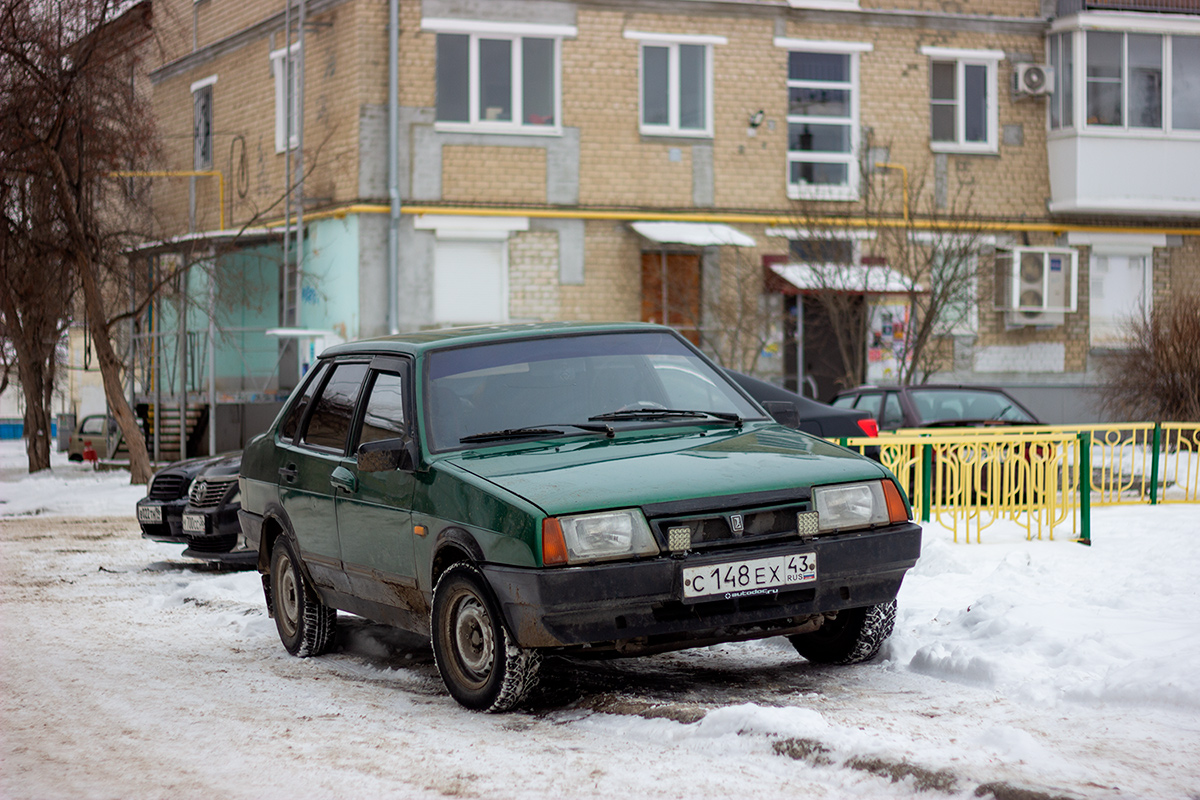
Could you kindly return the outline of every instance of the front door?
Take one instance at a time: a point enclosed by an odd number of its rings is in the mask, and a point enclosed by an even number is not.
[[[701,307],[701,270],[700,255],[692,253],[643,252],[642,257],[642,321],[669,325],[679,331],[695,344],[700,345]]]
[[[342,562],[354,595],[369,601],[424,614],[424,598],[417,590],[411,509],[415,478],[412,472],[395,469],[384,472],[370,472],[358,469],[356,459],[349,459],[345,466],[352,477],[338,490],[336,503]],[[355,445],[390,439],[409,440],[413,436],[410,369],[407,362],[393,358],[377,358],[373,363],[367,384],[359,430],[353,441]]]

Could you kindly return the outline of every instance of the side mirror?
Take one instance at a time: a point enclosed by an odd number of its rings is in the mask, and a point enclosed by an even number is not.
[[[799,415],[794,405],[789,401],[765,401],[762,405],[775,421],[782,425],[795,429],[799,429]]]
[[[359,446],[356,453],[359,470],[365,472],[384,472],[396,470],[415,471],[417,460],[414,443],[410,439],[394,438],[365,443]]]

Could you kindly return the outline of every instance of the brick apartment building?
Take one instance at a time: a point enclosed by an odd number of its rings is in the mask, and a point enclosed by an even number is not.
[[[181,377],[194,401],[212,404],[218,420],[254,425],[324,343],[430,326],[533,320],[662,320],[663,315],[713,351],[744,366],[720,313],[750,278],[754,305],[766,310],[770,336],[754,347],[756,370],[827,397],[834,391],[806,277],[821,260],[848,274],[868,262],[875,222],[970,216],[978,245],[972,307],[942,340],[943,380],[1005,385],[1050,421],[1094,419],[1090,394],[1098,351],[1119,345],[1119,322],[1182,290],[1200,291],[1200,4],[1194,0],[981,0],[967,4],[914,0],[314,0],[286,8],[281,0],[155,0],[161,62],[149,70],[168,177],[153,178],[159,240],[138,253],[158,275],[195,264],[175,295],[190,298],[183,326],[173,297],[145,321],[135,393],[142,404],[178,404]],[[865,379],[888,380],[894,342],[906,333],[900,299],[866,280],[855,287],[873,327]]]

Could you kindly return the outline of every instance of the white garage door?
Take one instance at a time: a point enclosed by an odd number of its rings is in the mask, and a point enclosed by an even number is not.
[[[437,324],[463,324],[507,322],[508,316],[507,241],[474,241],[438,240],[436,247],[434,286],[434,317]]]

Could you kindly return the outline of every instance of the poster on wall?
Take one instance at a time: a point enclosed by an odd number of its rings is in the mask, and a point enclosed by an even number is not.
[[[899,367],[904,357],[909,318],[909,308],[907,303],[897,303],[881,302],[870,306],[870,320],[868,332],[866,382],[873,384],[895,384],[899,378]]]

